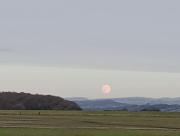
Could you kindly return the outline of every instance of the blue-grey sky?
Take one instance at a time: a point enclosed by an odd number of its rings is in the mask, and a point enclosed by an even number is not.
[[[0,1],[0,68],[1,81],[0,90],[31,91],[35,93],[46,93],[58,95],[66,97],[78,96],[93,97],[104,97],[101,92],[101,85],[107,83],[111,84],[113,91],[109,97],[138,96],[160,97],[167,96],[173,97],[179,95],[180,86],[178,82],[180,78],[180,52],[180,21],[179,14],[180,16],[179,0],[96,0],[33,0],[29,1],[21,0],[7,0],[5,1]],[[137,82],[137,85],[130,85],[133,78]],[[38,72],[32,76],[34,71]],[[77,83],[74,87],[70,85]],[[139,80],[139,75],[143,76]],[[164,75],[168,79],[163,79]],[[149,85],[146,86],[145,80]],[[39,75],[38,80],[36,75]]]

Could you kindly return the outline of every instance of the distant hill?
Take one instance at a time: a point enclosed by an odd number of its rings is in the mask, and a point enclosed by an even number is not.
[[[89,99],[82,97],[81,97],[68,97],[65,99],[72,101],[84,101]]]
[[[71,101],[66,100],[60,97],[59,97],[48,95],[31,94],[27,93],[5,92],[1,92],[0,95],[0,110],[81,110],[81,108],[75,103]]]
[[[161,104],[176,105],[180,105],[180,97],[174,98],[152,98],[136,97],[129,97],[125,98],[114,98],[113,100],[120,103],[134,104],[139,105],[152,104],[150,105],[157,104]]]
[[[121,98],[103,99],[92,99],[94,100],[88,99],[74,99],[75,101],[82,109],[87,110],[117,110],[136,111],[153,111],[172,112],[180,112],[180,98],[152,98],[134,97],[131,97],[127,98]]]

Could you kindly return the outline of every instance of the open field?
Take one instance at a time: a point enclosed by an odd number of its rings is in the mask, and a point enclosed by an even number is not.
[[[0,135],[5,136],[60,136],[95,136],[139,136],[180,136],[180,113],[172,113],[150,112],[129,112],[109,111],[97,112],[75,111],[0,111]]]

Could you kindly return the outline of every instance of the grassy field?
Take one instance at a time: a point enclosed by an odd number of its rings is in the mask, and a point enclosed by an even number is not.
[[[109,111],[97,112],[75,111],[0,111],[0,136],[61,136],[120,136],[180,136],[180,113],[172,113],[150,112],[127,112]]]

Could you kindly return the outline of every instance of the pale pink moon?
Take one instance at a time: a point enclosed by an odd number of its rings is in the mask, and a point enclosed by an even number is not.
[[[109,94],[110,93],[112,89],[110,85],[106,84],[102,86],[102,90],[104,94]]]

